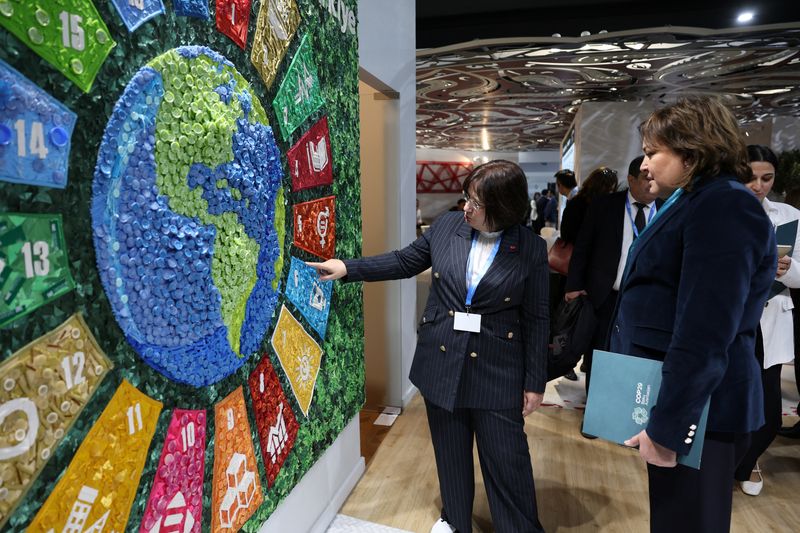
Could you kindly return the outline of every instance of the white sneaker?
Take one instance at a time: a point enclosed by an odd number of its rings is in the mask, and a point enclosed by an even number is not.
[[[440,518],[434,524],[431,529],[430,533],[452,533],[457,530],[444,520]]]

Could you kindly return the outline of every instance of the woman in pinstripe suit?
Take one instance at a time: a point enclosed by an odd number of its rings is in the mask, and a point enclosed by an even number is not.
[[[548,325],[548,272],[545,243],[522,224],[527,207],[527,180],[518,165],[507,161],[493,161],[475,168],[463,184],[466,202],[463,212],[447,212],[435,221],[431,229],[406,248],[376,256],[343,261],[336,259],[313,264],[323,280],[376,281],[412,277],[429,268],[433,270],[431,291],[418,330],[418,343],[409,377],[424,396],[437,466],[443,507],[442,518],[433,525],[432,533],[470,533],[474,488],[473,442],[476,441],[495,531],[499,533],[522,533],[543,531],[538,517],[532,468],[524,427],[524,417],[539,407],[545,390]]]

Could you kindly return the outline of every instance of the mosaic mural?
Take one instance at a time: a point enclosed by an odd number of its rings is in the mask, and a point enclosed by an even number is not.
[[[257,530],[361,408],[364,400],[363,328],[360,285],[321,283],[304,262],[326,256],[359,256],[361,239],[358,128],[358,48],[355,35],[316,0],[112,0],[59,0],[51,5],[31,0],[0,0],[0,403],[0,529],[15,531],[137,531],[141,533]]]

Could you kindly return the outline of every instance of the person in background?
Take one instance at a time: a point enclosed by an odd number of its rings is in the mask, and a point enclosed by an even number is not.
[[[544,212],[545,226],[556,228],[558,217],[558,197],[549,190],[548,191],[547,198],[548,200]]]
[[[575,243],[586,213],[589,207],[595,199],[615,192],[618,185],[617,174],[615,170],[605,167],[600,167],[591,172],[582,184],[580,190],[567,203],[563,213],[560,228],[560,238],[571,245]]]
[[[454,211],[463,212],[466,202],[463,198],[459,198],[456,205],[450,208],[449,211],[453,212]]]
[[[800,364],[797,363],[800,361],[800,289],[790,289],[790,292],[794,307],[797,311],[793,311],[793,323],[794,335],[795,357],[794,369],[795,383],[796,388],[800,393]],[[792,439],[800,439],[800,420],[793,425],[781,427],[777,433],[781,436]],[[800,188],[795,187],[786,191],[785,196],[785,202],[790,205],[796,208],[800,208]],[[796,407],[796,412],[800,413],[800,402]]]
[[[607,350],[608,331],[615,306],[630,246],[657,212],[656,195],[650,192],[650,182],[640,169],[644,156],[639,156],[630,162],[627,179],[629,189],[607,195],[598,196],[591,204],[581,225],[570,263],[565,289],[565,300],[569,302],[582,294],[587,296],[595,311],[597,321],[591,345],[592,349]],[[587,393],[590,384],[592,354],[591,349],[584,357]],[[580,195],[570,202],[577,202]]]
[[[617,172],[605,167],[600,167],[589,174],[576,194],[567,201],[562,217],[560,228],[560,239],[569,244],[575,244],[579,230],[587,210],[595,198],[607,195],[616,190],[617,186]],[[554,314],[565,292],[566,277],[560,274],[555,274],[551,282],[551,310]],[[578,188],[574,186],[568,190],[564,182],[575,184],[574,175],[571,171],[560,171],[556,174],[558,191],[568,197]],[[577,381],[578,377],[573,369],[563,376],[572,381]]]
[[[764,399],[764,414],[766,423],[751,435],[750,445],[735,473],[735,477],[744,493],[753,496],[760,494],[764,483],[762,472],[758,464],[758,459],[767,449],[777,434],[782,422],[781,370],[783,364],[791,362],[794,358],[793,305],[789,288],[800,288],[800,261],[787,255],[779,258],[775,280],[783,284],[769,294],[775,294],[766,303],[760,320],[755,347],[755,355],[762,369],[761,374]],[[749,145],[747,149],[752,175],[745,183],[761,203],[765,212],[775,227],[800,219],[800,210],[784,203],[771,201],[767,197],[774,183],[776,169],[778,165],[777,158],[770,148],[760,145]],[[800,250],[800,231],[793,244],[793,250]]]
[[[573,198],[573,197],[577,192],[577,183],[575,175],[573,171],[569,169],[562,169],[555,173],[554,177],[556,178],[556,188],[559,194],[565,196],[568,200]]]
[[[541,404],[546,380],[548,331],[547,256],[545,242],[521,224],[528,204],[526,177],[518,165],[507,161],[493,161],[476,167],[464,181],[465,205],[463,213],[446,213],[435,221],[426,233],[406,248],[381,255],[343,261],[337,259],[308,264],[317,269],[322,280],[375,281],[412,277],[432,266],[432,286],[418,332],[418,342],[409,378],[424,397],[437,466],[443,508],[441,518],[434,525],[431,533],[470,533],[474,490],[473,442],[477,441],[477,448],[495,531],[502,533],[526,533],[543,531],[538,516],[530,455],[523,420]]]
[[[532,199],[531,199],[527,213],[528,224],[527,225],[532,228],[535,227],[538,216],[536,204],[541,195],[539,192],[535,192]]]
[[[746,147],[735,116],[716,98],[697,97],[683,100],[654,112],[640,127],[645,158],[641,167],[651,182],[650,191],[666,201],[631,246],[610,336],[610,351],[663,361],[661,386],[645,429],[626,441],[648,465],[651,532],[729,532],[734,471],[751,433],[764,424],[760,371],[754,355],[756,331],[776,271],[777,249],[773,226],[757,199],[740,181],[750,176]],[[686,455],[694,445],[702,411],[710,400],[710,405],[699,470],[677,463],[677,455]]]
[[[540,196],[536,201],[536,205],[537,217],[533,228],[535,233],[538,235],[545,224],[545,213],[546,207],[549,201],[549,193],[548,189],[542,189]]]

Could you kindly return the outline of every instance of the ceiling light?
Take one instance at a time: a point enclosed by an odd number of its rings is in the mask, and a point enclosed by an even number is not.
[[[754,13],[751,11],[743,11],[738,15],[737,20],[738,23],[747,23],[752,21],[754,17]]]
[[[786,88],[772,89],[768,90],[756,91],[752,94],[762,95],[766,95],[777,94],[788,92],[791,91],[791,88]]]
[[[484,151],[488,151],[490,149],[489,140],[488,130],[486,128],[482,128],[481,133],[481,142],[482,148]]]

